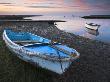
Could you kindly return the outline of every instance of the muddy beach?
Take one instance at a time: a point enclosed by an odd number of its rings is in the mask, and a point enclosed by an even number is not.
[[[110,80],[110,75],[109,77],[110,71],[110,44],[104,43],[99,41],[95,41],[79,36],[77,36],[71,33],[65,32],[61,30],[58,29],[55,25],[51,25],[46,22],[10,22],[6,23],[3,23],[0,27],[0,41],[1,39],[0,46],[0,82],[7,82],[5,81],[14,82],[14,81],[21,82],[32,82],[36,81],[41,82],[46,82],[50,81],[55,82],[109,82]],[[71,66],[69,68],[65,73],[61,75],[57,75],[57,74],[47,70],[37,67],[36,67],[25,62],[14,56],[6,47],[3,41],[2,40],[2,33],[4,28],[12,28],[13,30],[20,31],[30,32],[44,37],[47,38],[51,39],[55,41],[60,42],[63,44],[65,44],[72,48],[74,48],[78,51],[80,52],[80,59],[77,61],[73,62]]]

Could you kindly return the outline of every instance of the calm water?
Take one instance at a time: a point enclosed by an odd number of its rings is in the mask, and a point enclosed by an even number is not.
[[[51,19],[64,20],[68,22],[61,22],[57,23],[57,26],[58,28],[67,32],[70,32],[74,34],[82,36],[88,38],[95,40],[97,40],[105,42],[110,43],[110,19],[83,19],[79,17],[75,17],[71,15],[67,16],[63,17],[65,16],[49,16],[35,17],[31,19],[36,20],[43,20],[41,19],[49,20]],[[99,29],[98,28],[98,32],[96,31],[90,30],[85,28],[85,24],[86,22],[89,23],[95,23],[101,25]]]

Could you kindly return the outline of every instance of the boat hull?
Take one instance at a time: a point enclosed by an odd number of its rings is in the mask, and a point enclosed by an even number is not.
[[[94,26],[90,26],[92,25],[85,24],[85,27],[92,30],[99,30],[97,29],[101,26],[100,25]]]
[[[45,59],[42,58],[37,56],[32,56],[27,53],[23,50],[21,46],[17,45],[14,43],[7,37],[6,32],[4,32],[3,35],[3,39],[5,42],[7,46],[10,50],[11,52],[15,53],[15,55],[19,57],[21,59],[32,64],[37,65],[43,68],[45,68],[49,70],[53,71],[59,74],[61,74],[66,71],[66,70],[69,66],[71,63],[71,61],[60,62],[58,61],[52,61]]]

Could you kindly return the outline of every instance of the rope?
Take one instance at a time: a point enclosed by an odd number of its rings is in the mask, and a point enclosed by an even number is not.
[[[59,56],[59,60],[62,72],[65,72],[63,70],[61,58],[59,53],[60,52],[56,50],[56,51]]]

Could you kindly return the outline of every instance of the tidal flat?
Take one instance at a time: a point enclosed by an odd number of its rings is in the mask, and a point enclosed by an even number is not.
[[[110,44],[109,44],[102,42],[85,38],[80,36],[60,30],[54,25],[49,25],[48,23],[44,22],[9,22],[11,23],[6,23],[0,26],[0,82],[22,82],[36,82],[34,81],[41,82],[82,82],[104,82],[108,82],[110,79],[110,75],[109,77],[110,71],[109,72],[110,67]],[[21,31],[30,32],[39,35],[43,37],[48,38],[69,46],[69,47],[74,48],[80,53],[80,58],[78,61],[74,61],[64,74],[60,75],[57,74],[48,70],[32,65],[26,62],[25,62],[17,57],[12,53],[9,51],[4,42],[2,39],[2,33],[4,28],[8,28],[7,27],[17,31]]]

